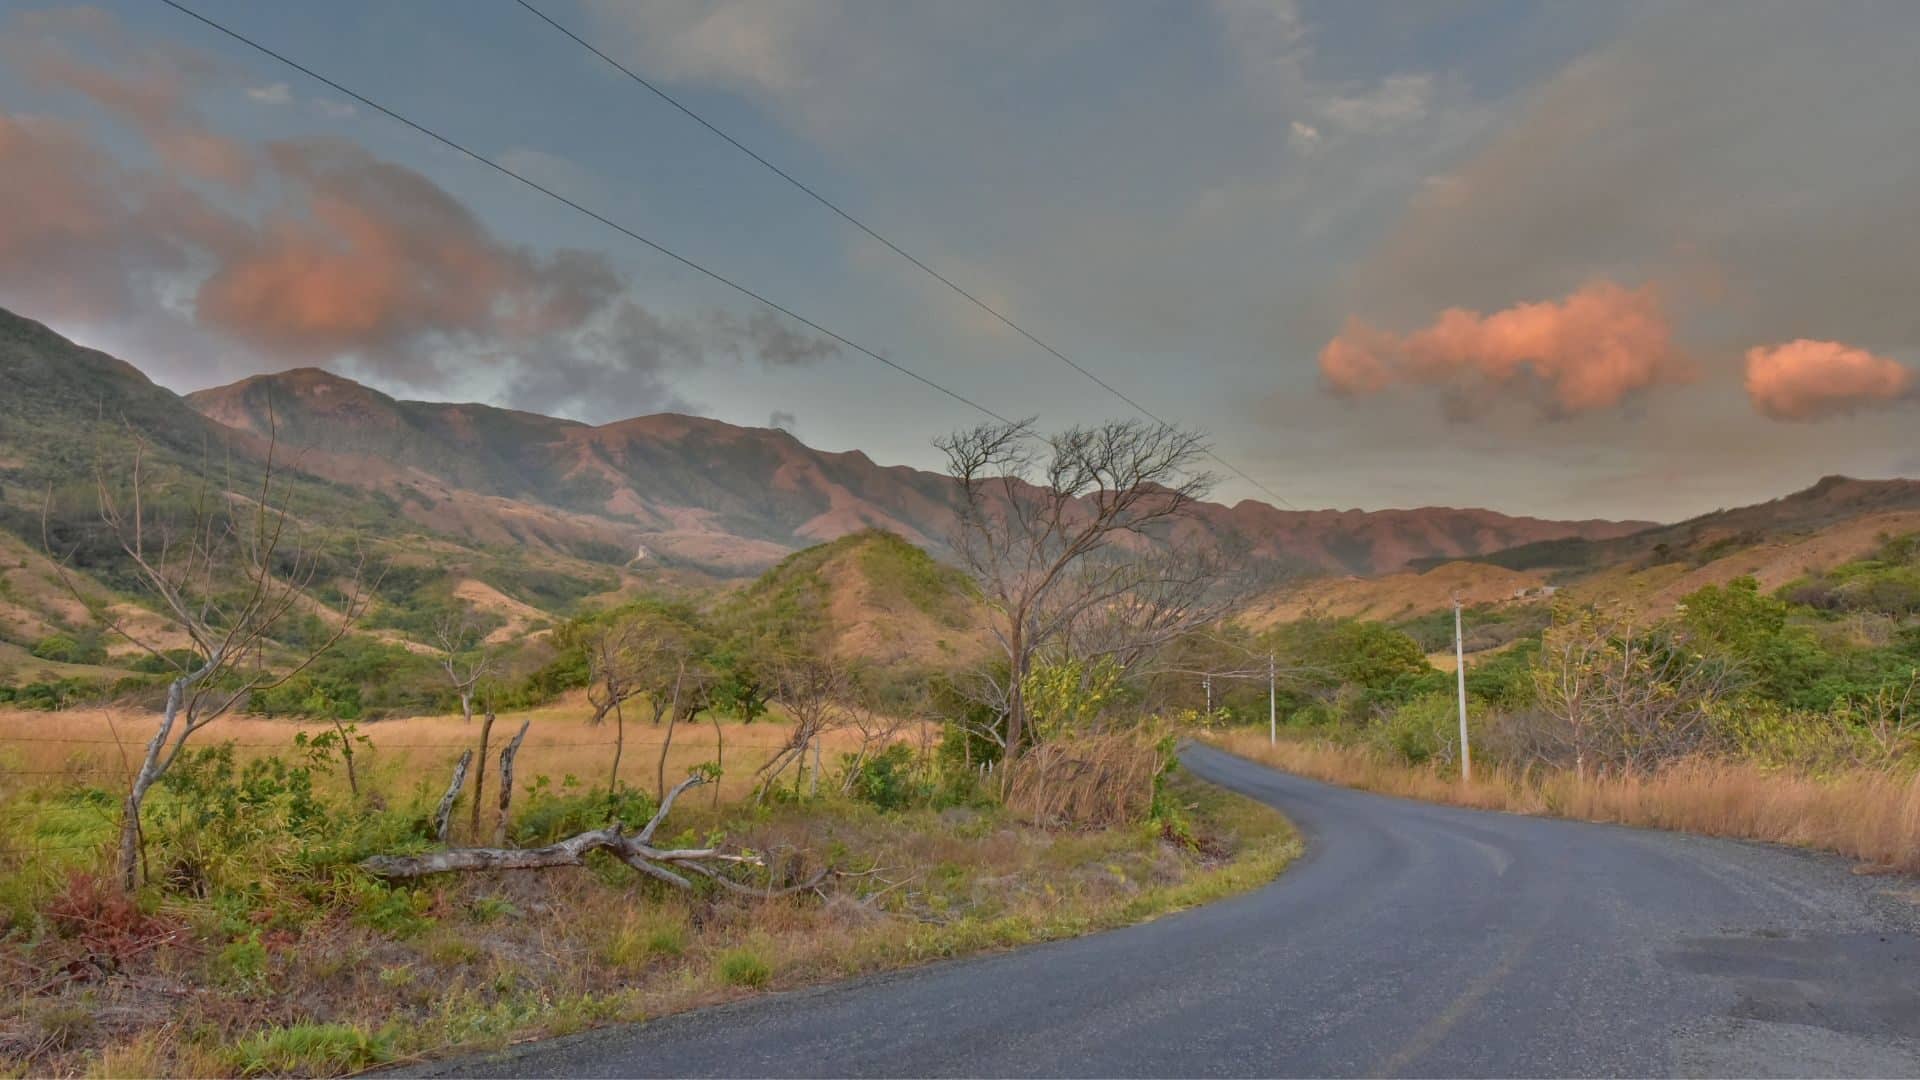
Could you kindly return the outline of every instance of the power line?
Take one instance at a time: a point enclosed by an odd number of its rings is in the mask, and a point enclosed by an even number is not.
[[[544,12],[528,0],[516,0],[525,9],[756,162],[774,173],[865,234],[917,267],[1025,339],[1062,362],[1161,427],[1172,426],[1124,392],[1017,323],[990,304],[884,236],[828,198],[744,144],[656,85]],[[1208,448],[1207,456],[1289,509],[1295,508],[1285,498]]]
[[[679,253],[430,128],[403,115],[278,52],[174,0],[160,0],[164,4],[214,30],[325,85],[479,163],[486,166],[638,242],[659,253],[933,389],[1002,423],[1012,423],[1006,417],[931,379],[841,335],[750,288]]]

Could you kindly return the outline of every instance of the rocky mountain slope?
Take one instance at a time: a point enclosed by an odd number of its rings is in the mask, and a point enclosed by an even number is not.
[[[874,527],[938,551],[951,529],[955,504],[952,484],[940,474],[876,464],[862,453],[817,451],[778,429],[746,428],[695,417],[663,413],[596,427],[477,405],[398,401],[344,378],[308,369],[255,378],[189,395],[195,409],[229,427],[263,436],[272,423],[283,441],[308,452],[302,463],[324,474],[388,490],[424,525],[454,502],[452,514],[468,532],[486,532],[484,518],[505,508],[478,501],[506,499],[548,518],[571,515],[569,522],[544,521],[541,532],[592,530],[625,536],[633,550],[730,574],[757,571],[801,547]],[[1472,509],[1288,511],[1250,500],[1233,505],[1204,504],[1185,527],[1189,538],[1203,542],[1230,534],[1246,537],[1258,557],[1283,560],[1307,570],[1370,573],[1395,570],[1414,558],[1471,556],[1537,540],[1617,538],[1646,527],[1646,522],[1550,521]]]
[[[950,479],[936,473],[876,463],[862,453],[817,451],[778,429],[748,428],[691,416],[658,414],[597,426],[483,405],[402,401],[342,377],[306,367],[178,397],[125,362],[75,345],[34,321],[0,311],[0,377],[10,389],[0,404],[0,497],[89,475],[101,432],[135,433],[183,457],[219,453],[258,459],[270,437],[293,470],[320,480],[336,500],[359,501],[359,519],[388,519],[467,543],[549,552],[614,565],[653,562],[733,576],[757,573],[803,547],[868,529],[883,529],[936,552],[951,532],[956,494]],[[1455,559],[1542,541],[1603,541],[1635,533],[1647,523],[1542,520],[1473,509],[1291,511],[1249,500],[1233,505],[1205,504],[1181,528],[1181,540],[1207,543],[1237,535],[1259,556],[1310,572],[1373,573],[1392,571],[1421,558]]]

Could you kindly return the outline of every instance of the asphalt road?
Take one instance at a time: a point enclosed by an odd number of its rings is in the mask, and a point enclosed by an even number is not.
[[[1920,882],[1852,874],[1846,861],[1768,846],[1457,809],[1375,796],[1283,775],[1203,747],[1183,755],[1198,775],[1279,807],[1305,832],[1308,853],[1268,888],[1121,931],[736,1004],[439,1065],[436,1076],[697,1076],[1724,1075],[1920,1075]]]

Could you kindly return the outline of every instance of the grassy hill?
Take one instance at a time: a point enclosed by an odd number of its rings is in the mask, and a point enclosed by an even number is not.
[[[769,623],[793,626],[824,641],[830,654],[882,668],[938,669],[956,667],[981,660],[989,649],[978,593],[968,578],[897,535],[879,530],[866,530],[793,554],[726,601],[729,608]]]

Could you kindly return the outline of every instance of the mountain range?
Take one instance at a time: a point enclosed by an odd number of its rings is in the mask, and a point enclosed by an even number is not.
[[[156,385],[127,362],[76,345],[33,320],[0,311],[0,375],[11,388],[0,418],[13,414],[21,439],[0,431],[0,486],[62,466],[84,470],[87,447],[61,436],[101,422],[123,423],[154,443],[187,451],[214,442],[258,454],[269,436],[295,468],[339,487],[384,496],[416,528],[468,542],[546,550],[618,565],[655,561],[728,577],[757,573],[798,549],[867,529],[889,530],[928,550],[941,551],[953,523],[957,489],[944,474],[876,463],[860,451],[818,451],[779,429],[742,427],[700,417],[661,413],[598,426],[486,405],[399,400],[343,377],[310,367],[261,376],[181,396]],[[1648,527],[1646,522],[1541,520],[1478,509],[1286,510],[1249,499],[1232,505],[1202,503],[1185,529],[1216,537],[1237,533],[1257,556],[1308,571],[1364,574],[1393,570],[1417,559],[1470,557],[1534,542],[1620,538]]]
[[[939,554],[954,521],[956,486],[943,474],[875,463],[862,452],[812,449],[785,431],[668,413],[597,425],[480,404],[406,401],[314,367],[293,369],[181,396],[157,385],[126,361],[75,344],[36,321],[0,310],[0,507],[18,530],[35,489],[89,476],[100,431],[130,429],[153,445],[180,455],[206,455],[211,447],[258,459],[272,439],[282,460],[361,512],[355,516],[463,544],[511,548],[620,567],[672,566],[722,578],[754,575],[805,547],[869,530],[883,530]],[[1378,575],[1469,559],[1517,570],[1578,570],[1719,545],[1736,547],[1778,530],[1813,530],[1859,514],[1920,508],[1920,481],[1865,481],[1833,476],[1804,492],[1671,525],[1634,521],[1536,519],[1481,509],[1289,510],[1254,501],[1198,504],[1184,528],[1184,541],[1242,537],[1255,555],[1307,574]]]

